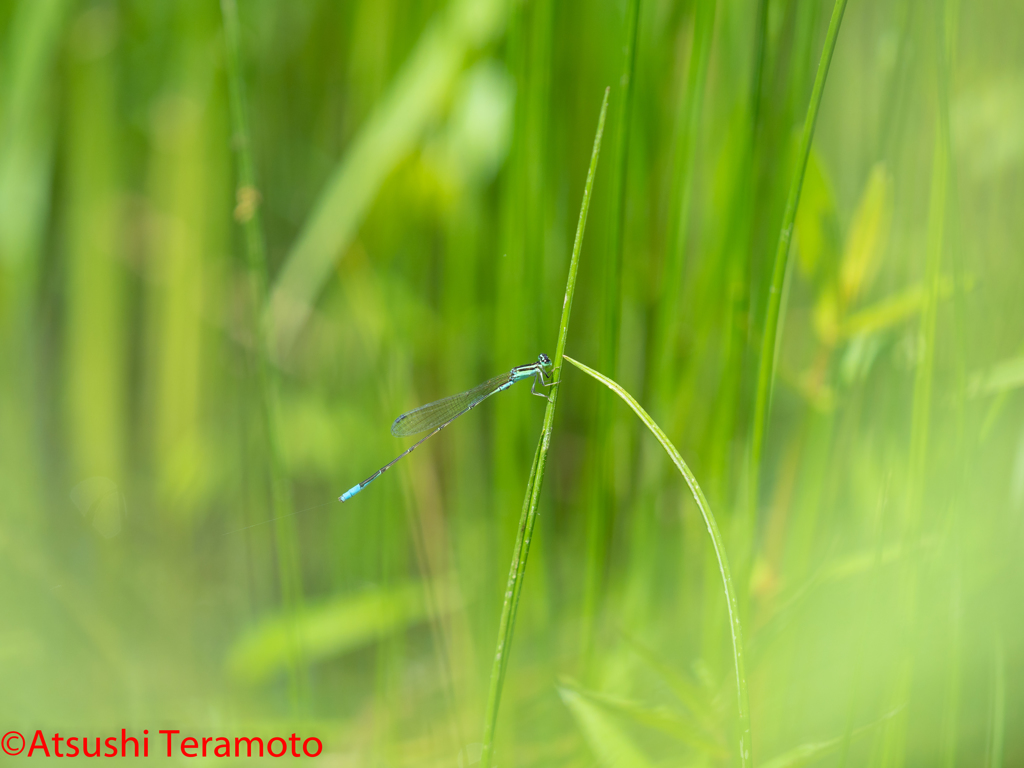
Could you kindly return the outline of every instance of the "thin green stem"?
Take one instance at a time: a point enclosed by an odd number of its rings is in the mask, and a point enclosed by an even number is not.
[[[527,488],[526,499],[517,537],[499,625],[497,649],[493,663],[485,719],[481,768],[490,768],[493,757],[493,743],[505,669],[513,635],[517,608],[530,545],[537,518],[540,494],[545,471],[560,383],[561,369],[578,270],[579,260],[607,112],[610,88],[606,88],[598,122],[569,269],[557,343],[553,359],[553,384],[550,389],[541,435]]]
[[[247,275],[253,307],[253,321],[257,345],[255,356],[258,397],[265,432],[270,490],[277,553],[279,586],[284,609],[294,620],[301,611],[302,586],[289,483],[285,468],[277,415],[278,409],[277,381],[269,361],[269,348],[265,325],[260,321],[267,303],[268,271],[260,211],[260,198],[256,185],[241,64],[239,19],[235,0],[221,0],[227,63],[231,121],[237,160],[237,204],[235,215],[244,231]],[[292,631],[289,637],[289,683],[293,705],[301,707],[304,697],[305,665],[298,635]]]
[[[742,631],[736,594],[731,575],[724,542],[712,511],[695,477],[675,447],[657,424],[629,393],[614,381],[570,357],[564,356],[568,361],[609,388],[625,401],[657,439],[683,476],[703,517],[717,558],[726,598],[732,639],[733,657],[738,697],[737,704],[738,710],[739,744],[741,764],[745,768],[751,764],[751,740],[748,696],[745,672]]]
[[[509,575],[508,587],[504,596],[502,619],[499,628],[499,642],[495,660],[496,664],[500,659],[500,667],[496,678],[492,675],[490,692],[499,698],[503,685],[507,668],[508,656],[506,650],[509,645],[514,625],[514,618],[517,610],[523,571],[525,567],[524,543],[527,539],[526,535],[529,518],[532,490],[536,481],[537,468],[543,440],[539,440],[534,457],[523,502]]]
[[[770,406],[777,350],[777,336],[784,293],[791,239],[818,113],[828,72],[846,5],[846,0],[836,0],[822,52],[802,132],[797,159],[797,165],[783,217],[768,294],[763,336],[759,363],[750,455],[750,483],[748,499],[747,535],[753,537],[757,514],[761,457]]]

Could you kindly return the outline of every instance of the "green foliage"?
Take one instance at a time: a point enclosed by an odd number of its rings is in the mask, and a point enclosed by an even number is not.
[[[0,702],[4,730],[106,733],[169,727],[230,734],[316,732],[339,765],[472,766],[485,756],[498,766],[737,765],[781,765],[1015,765],[1024,761],[1024,624],[1020,609],[1024,520],[1024,216],[1024,18],[1015,0],[838,3],[827,0],[422,0],[223,0],[9,0],[0,4]],[[613,382],[645,424],[594,378],[563,369],[555,408],[518,387],[477,407],[342,507],[336,497],[406,447],[387,430],[396,415],[549,353],[559,366],[563,349]],[[601,170],[590,176],[596,115],[609,87]],[[580,198],[588,200],[586,239],[576,238]],[[571,333],[565,286],[573,271]]]

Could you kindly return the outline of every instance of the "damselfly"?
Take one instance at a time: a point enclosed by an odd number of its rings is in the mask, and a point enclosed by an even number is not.
[[[541,397],[547,397],[535,390],[538,382],[543,386],[551,386],[554,382],[549,380],[552,376],[552,362],[546,354],[540,354],[537,362],[512,368],[509,372],[490,379],[467,391],[422,406],[397,417],[391,428],[392,436],[403,437],[428,432],[428,434],[365,480],[354,486],[338,498],[341,503],[347,501],[399,461],[460,416],[464,414],[495,393],[500,392],[525,379],[533,378],[531,393]]]

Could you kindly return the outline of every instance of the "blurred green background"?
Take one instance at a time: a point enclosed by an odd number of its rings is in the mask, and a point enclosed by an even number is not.
[[[0,0],[0,729],[97,736],[172,727],[196,735],[318,735],[329,766],[470,766],[479,755],[488,679],[511,552],[543,406],[521,386],[485,403],[343,507],[333,499],[404,448],[387,430],[395,415],[553,351],[569,255],[603,89],[613,87],[566,350],[632,391],[678,446],[707,494],[728,543],[744,624],[756,765],[1006,766],[1024,763],[1024,258],[1024,4],[851,0],[840,30],[797,215],[758,500],[750,502],[749,442],[766,293],[800,133],[832,6],[819,0],[640,0],[631,108],[624,117],[631,3],[536,0],[239,0],[239,36],[251,145],[232,129],[224,22],[216,0]],[[705,527],[684,485],[652,438],[612,395],[566,366],[544,490],[499,718],[498,766],[716,766],[736,763],[735,687],[722,586]],[[238,151],[252,148],[256,187],[236,191]],[[243,223],[266,242],[266,271],[248,258]]]

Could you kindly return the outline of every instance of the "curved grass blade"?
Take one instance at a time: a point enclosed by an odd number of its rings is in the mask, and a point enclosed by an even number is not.
[[[734,665],[738,695],[738,716],[741,765],[747,768],[751,765],[751,741],[748,698],[745,671],[742,633],[737,600],[723,540],[710,507],[693,474],[675,447],[661,429],[633,397],[614,381],[565,354],[564,358],[581,370],[602,383],[623,399],[660,442],[684,478],[705,521],[718,561],[727,603],[732,639]]]
[[[819,63],[800,142],[796,172],[789,192],[776,251],[768,297],[759,363],[750,453],[750,470],[747,512],[747,535],[752,540],[756,522],[759,488],[759,476],[762,450],[770,406],[776,354],[777,336],[782,308],[791,240],[818,112],[828,72],[846,5],[846,0],[836,0]]]

